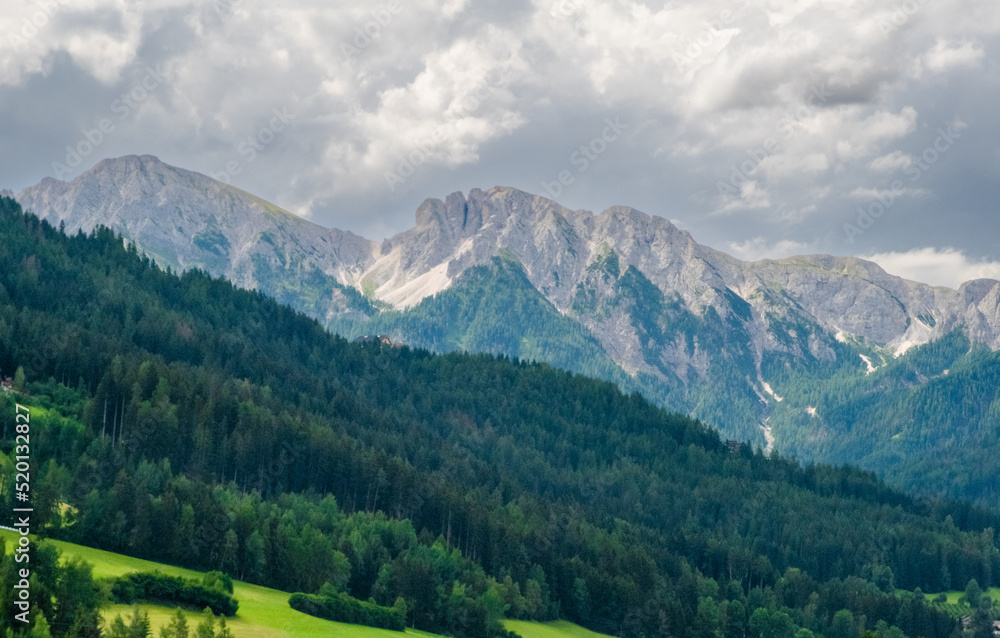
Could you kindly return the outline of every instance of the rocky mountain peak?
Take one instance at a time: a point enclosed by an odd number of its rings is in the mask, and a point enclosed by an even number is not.
[[[447,236],[453,238],[461,236],[466,236],[479,230],[483,223],[482,214],[482,202],[484,198],[483,192],[478,189],[473,189],[468,200],[462,192],[454,192],[447,196],[444,201],[434,198],[427,199],[419,206],[416,212],[416,227],[421,228],[435,225]]]
[[[669,220],[626,206],[612,206],[598,213],[567,208],[547,198],[502,185],[427,199],[417,207],[414,226],[378,244],[348,232],[323,228],[231,186],[143,155],[104,160],[69,183],[48,179],[16,195],[24,207],[71,231],[107,224],[162,263],[180,269],[198,267],[248,288],[257,288],[342,332],[393,330],[393,339],[441,351],[460,347],[543,360],[644,391],[664,405],[712,420],[743,440],[757,436],[773,442],[771,427],[798,398],[779,387],[789,371],[867,375],[915,346],[945,337],[951,342],[970,340],[1000,350],[1000,282],[984,279],[967,282],[957,291],[893,277],[875,263],[852,257],[810,255],[746,262],[701,244]],[[812,403],[795,406],[820,441],[825,435],[821,406]]]
[[[967,303],[978,303],[987,297],[997,292],[1000,287],[1000,281],[989,279],[975,279],[963,283],[959,291]]]
[[[276,271],[291,268],[296,275],[306,277],[312,270],[342,281],[365,269],[371,262],[374,243],[350,233],[322,228],[255,196],[201,174],[168,165],[152,155],[133,155],[103,160],[68,183],[48,178],[16,195],[20,203],[57,227],[63,221],[68,231],[89,231],[102,224],[122,234],[161,264],[180,270],[196,267],[227,278],[244,287],[257,288]]]
[[[736,314],[758,323],[762,335],[774,321],[814,323],[830,334],[849,334],[886,348],[903,349],[930,340],[962,324],[974,338],[1000,348],[997,281],[976,280],[956,291],[910,282],[890,275],[874,263],[855,258],[816,255],[747,263],[702,245],[667,219],[626,206],[613,206],[596,215],[588,211],[567,209],[555,201],[510,187],[499,186],[427,199],[416,209],[415,226],[378,244],[349,233],[319,227],[261,199],[205,176],[167,165],[151,155],[133,155],[103,161],[70,182],[47,179],[17,195],[23,204],[54,224],[64,221],[68,230],[90,229],[100,222],[120,231],[164,263],[180,268],[201,267],[251,288],[274,276],[294,280],[312,269],[397,308],[406,308],[449,287],[469,267],[487,264],[500,254],[517,259],[531,283],[563,313],[572,314],[592,263],[612,252],[620,274],[632,268],[667,298],[678,300],[696,317],[712,308],[723,318]]]

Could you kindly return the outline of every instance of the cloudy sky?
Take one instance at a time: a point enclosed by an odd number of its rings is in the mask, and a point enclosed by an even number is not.
[[[939,285],[1000,273],[1000,4],[993,0],[681,0],[666,3],[623,0],[397,0],[365,3],[318,0],[36,0],[4,4],[0,25],[0,187],[16,191],[49,176],[70,180],[103,158],[150,153],[169,163],[215,176],[322,224],[380,239],[410,226],[421,200],[475,187],[512,186],[595,212],[619,203],[668,218],[706,244],[747,259],[817,252],[873,257],[891,272]]]

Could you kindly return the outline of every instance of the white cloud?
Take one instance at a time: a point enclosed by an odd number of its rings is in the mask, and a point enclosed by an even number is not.
[[[955,68],[977,66],[985,56],[985,51],[979,43],[970,40],[957,42],[952,42],[942,39],[938,39],[934,46],[929,49],[922,58],[923,65],[932,72],[939,73]]]
[[[822,173],[828,170],[830,165],[826,155],[818,152],[796,156],[789,153],[767,157],[760,163],[760,169],[771,179],[781,179],[801,174],[814,175]]]
[[[745,261],[757,261],[761,259],[779,259],[792,256],[811,253],[809,244],[792,240],[781,240],[773,244],[763,237],[758,236],[742,242],[730,242],[728,246],[730,254]]]
[[[436,161],[451,166],[477,161],[479,146],[495,138],[506,135],[524,123],[524,119],[515,109],[507,86],[524,70],[517,57],[520,44],[508,34],[492,27],[472,38],[459,40],[446,49],[428,54],[422,72],[406,86],[392,87],[380,92],[377,108],[359,113],[356,122],[368,143],[368,152],[360,159],[362,163],[384,169],[409,153],[419,152],[427,156],[426,161]]]
[[[748,210],[767,209],[772,205],[768,192],[755,180],[748,180],[740,183],[738,194],[720,194],[721,203],[716,212],[722,214]]]
[[[233,183],[294,210],[313,211],[315,220],[360,231],[408,225],[413,199],[442,194],[440,190],[493,185],[507,179],[531,191],[567,166],[567,155],[594,135],[593,127],[609,116],[653,125],[616,143],[614,151],[565,192],[568,199],[594,194],[605,203],[688,201],[691,209],[670,213],[681,218],[743,210],[747,236],[763,231],[752,224],[840,223],[844,199],[868,197],[871,172],[883,178],[908,167],[912,137],[948,118],[963,117],[984,139],[995,131],[994,119],[971,108],[1000,98],[990,57],[1000,34],[1000,3],[977,0],[925,3],[889,34],[878,25],[899,4],[868,0],[716,0],[651,3],[640,0],[536,0],[479,7],[465,0],[406,0],[384,25],[373,21],[389,0],[363,4],[337,0],[143,0],[31,0],[10,3],[0,15],[0,86],[23,92],[0,103],[0,117],[20,116],[16,103],[46,104],[33,125],[6,124],[0,134],[17,159],[0,160],[0,174],[19,169],[18,179],[37,182],[86,128],[91,130],[145,64],[164,69],[169,80],[88,161],[126,152],[148,152],[202,172],[217,171],[233,160],[244,162]],[[250,164],[235,150],[277,107],[296,112],[294,124]],[[777,144],[728,197],[716,197],[716,181],[725,181],[769,140]],[[947,159],[976,165],[984,183],[996,182],[995,160],[972,157],[974,144],[964,144]],[[411,156],[421,160],[403,189],[389,190],[383,177]],[[10,43],[41,6],[55,6],[24,43]],[[941,85],[956,77],[966,80],[962,99],[942,94]],[[938,167],[922,186],[943,197]]]
[[[856,200],[872,201],[876,200],[883,201],[891,201],[901,196],[912,197],[920,197],[925,196],[929,193],[925,189],[915,188],[902,188],[895,190],[864,187],[859,187],[848,193],[847,197]]]
[[[887,272],[904,278],[937,286],[944,286],[956,289],[963,283],[970,280],[983,278],[1000,280],[1000,262],[991,259],[981,260],[970,259],[962,251],[951,248],[938,249],[931,247],[925,247],[903,252],[887,252],[868,255],[861,257],[877,263]]]
[[[133,61],[140,42],[144,12],[134,4],[100,0],[73,2],[66,0],[37,0],[33,2],[6,3],[0,17],[0,84],[17,85],[36,73],[46,75],[51,72],[53,54],[64,51],[82,68],[100,82],[112,85],[124,68]]]
[[[911,106],[906,106],[897,114],[885,111],[878,111],[858,124],[850,137],[840,140],[836,146],[838,153],[843,159],[854,160],[868,156],[877,151],[883,143],[899,139],[911,133],[915,128],[917,117],[917,111]]]
[[[873,159],[869,165],[869,167],[872,171],[884,173],[890,173],[907,168],[912,165],[913,161],[910,156],[900,151],[896,150],[888,154]]]

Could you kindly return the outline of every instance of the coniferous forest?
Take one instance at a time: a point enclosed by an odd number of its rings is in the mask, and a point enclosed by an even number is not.
[[[468,638],[506,635],[501,618],[568,619],[593,629],[626,637],[769,638],[952,637],[962,632],[956,620],[928,604],[921,592],[1000,584],[996,513],[958,502],[911,498],[857,468],[808,465],[743,446],[728,446],[714,431],[608,384],[542,365],[487,355],[433,355],[417,349],[352,344],[266,297],[196,271],[179,275],[163,270],[108,230],[67,236],[23,211],[11,198],[0,198],[0,373],[14,379],[14,391],[0,395],[0,517],[12,509],[14,400],[31,403],[34,529],[44,535],[302,593],[346,596],[402,611],[408,626]],[[79,621],[67,607],[77,588],[51,594],[65,582],[53,567],[47,601],[38,602],[54,637],[93,635],[92,603],[80,606]],[[86,567],[72,563],[81,591],[93,587]],[[0,590],[10,592],[11,561],[4,558]]]

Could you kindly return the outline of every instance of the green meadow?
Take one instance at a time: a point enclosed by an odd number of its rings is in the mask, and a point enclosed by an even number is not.
[[[288,604],[289,593],[234,580],[234,595],[240,603],[237,616],[226,621],[237,638],[349,638],[399,638],[398,632],[329,621],[313,617],[294,610]],[[158,570],[167,575],[200,579],[201,573],[191,570],[153,562],[61,541],[47,540],[65,557],[78,556],[93,565],[95,578],[116,577],[130,572]],[[608,638],[601,634],[595,633],[566,621],[543,623],[510,620],[505,622],[508,629],[515,631],[525,638]],[[166,625],[175,612],[174,608],[159,605],[139,604],[149,615],[154,636],[158,634],[159,627]],[[127,618],[131,613],[131,605],[110,605],[102,612],[106,623],[119,614]],[[193,610],[184,610],[191,628],[201,621],[203,613]],[[8,547],[18,538],[15,532],[0,529],[0,537],[4,538]],[[406,635],[433,638],[437,635],[413,629],[406,629]]]
[[[945,612],[954,617],[958,618],[964,616],[970,615],[975,611],[964,603],[960,603],[959,599],[965,595],[965,591],[954,590],[950,591],[933,593],[925,593],[925,597],[930,605]],[[1000,588],[996,587],[992,587],[983,590],[983,595],[988,595],[996,603],[1000,602]],[[941,593],[945,594],[948,599],[944,602],[937,602],[935,599],[939,597]],[[897,593],[903,591],[897,589]]]
[[[507,629],[516,632],[524,638],[609,638],[604,634],[597,633],[564,620],[560,620],[542,623],[537,622],[514,620],[508,620],[504,622]]]

